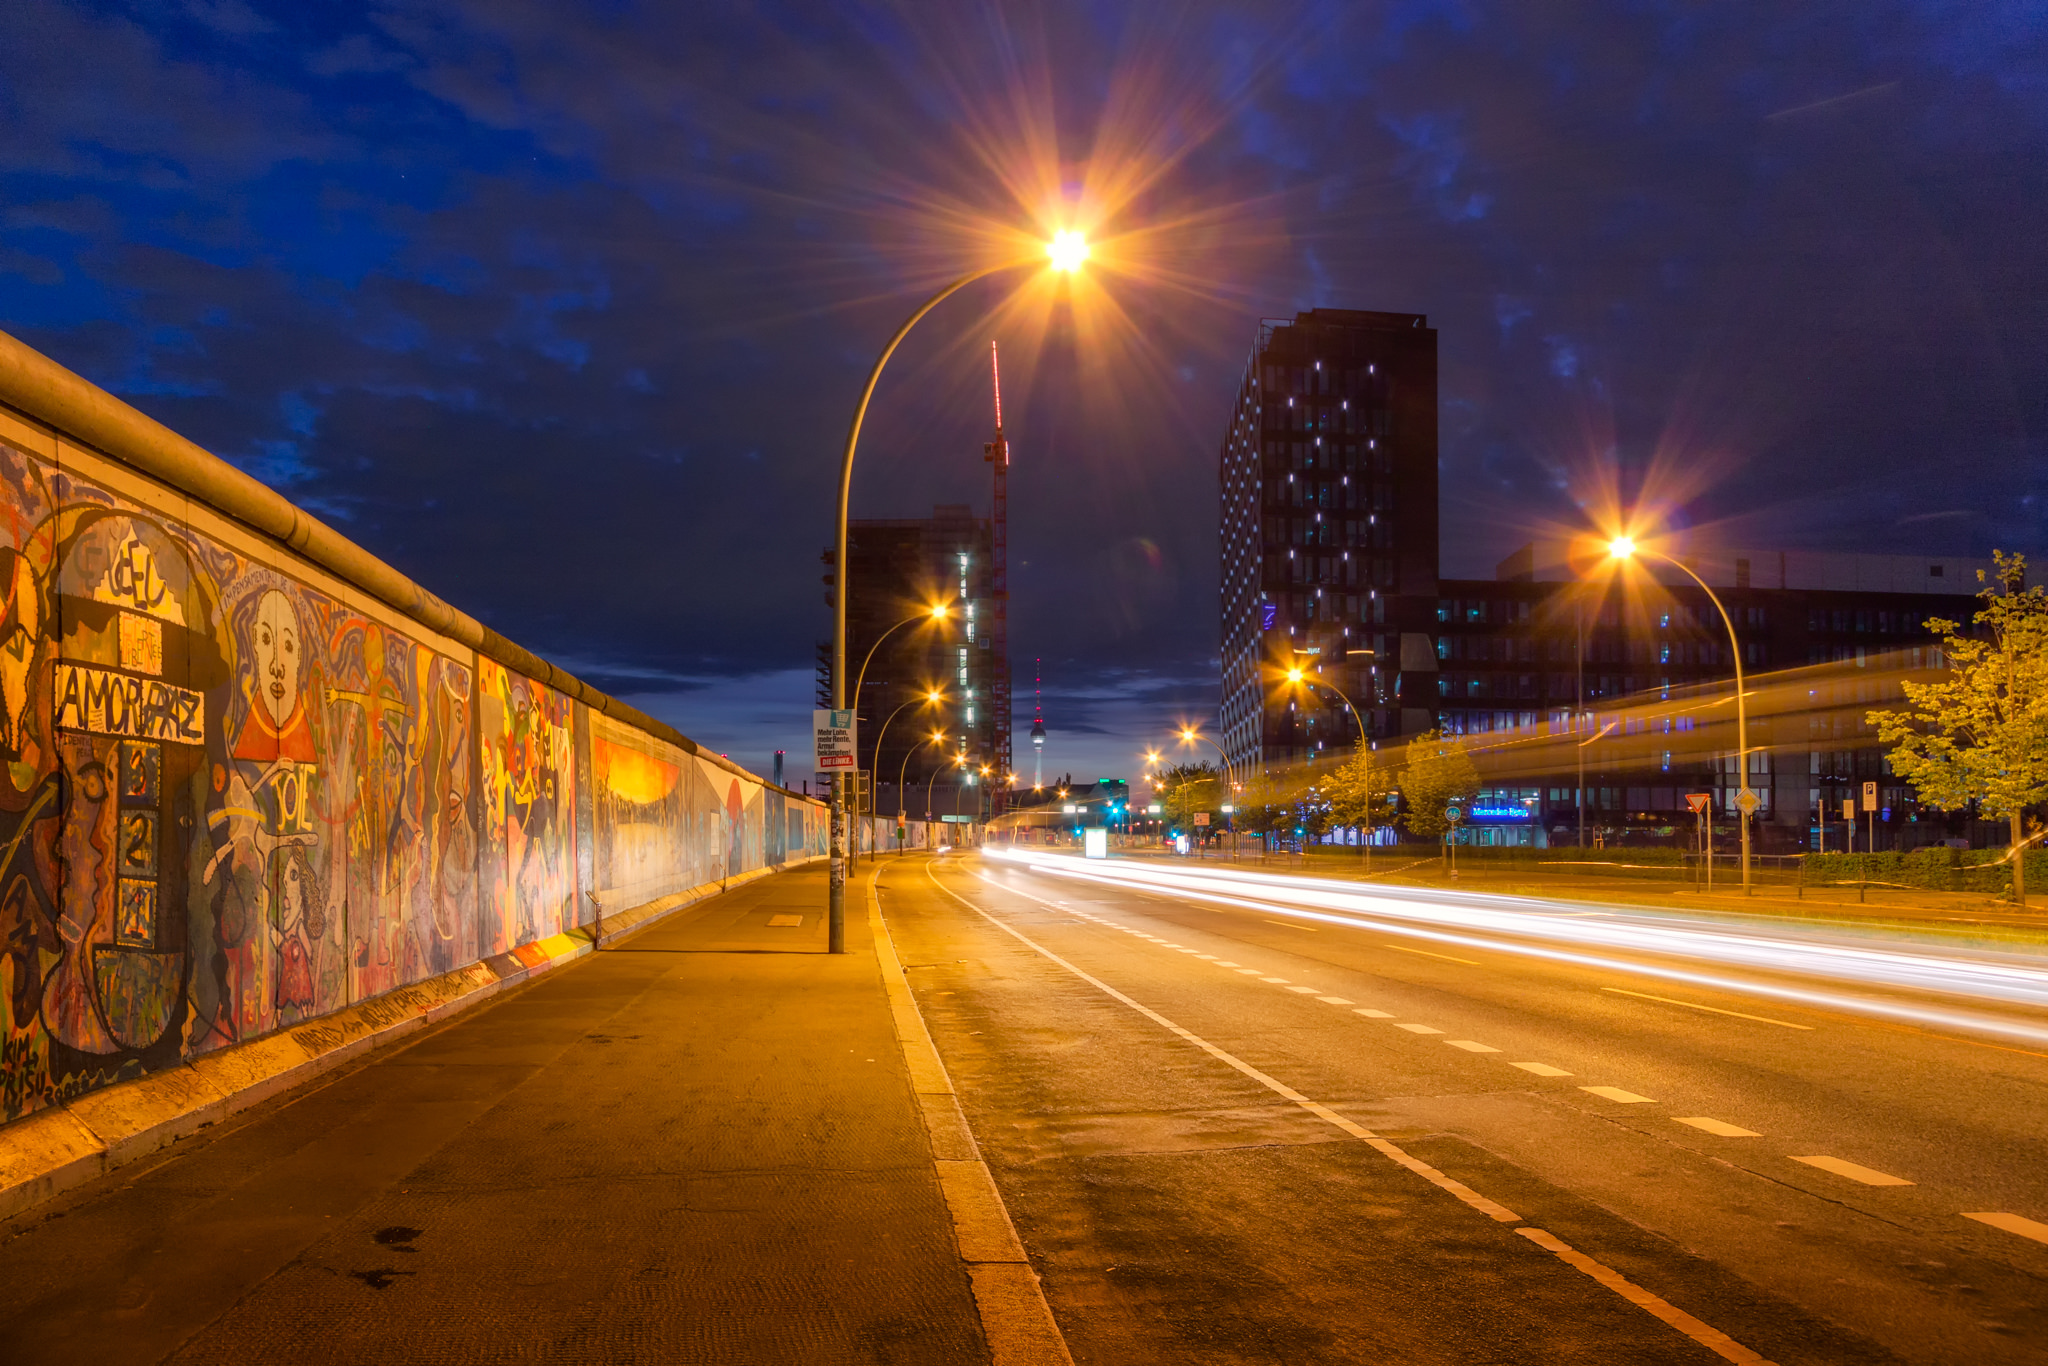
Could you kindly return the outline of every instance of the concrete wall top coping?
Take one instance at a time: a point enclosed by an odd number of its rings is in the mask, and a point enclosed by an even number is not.
[[[282,544],[418,622],[613,719],[642,730],[735,774],[800,802],[820,800],[776,785],[726,758],[701,747],[678,730],[602,692],[456,609],[264,484],[7,333],[0,331],[0,403],[34,426],[49,430],[181,491]]]

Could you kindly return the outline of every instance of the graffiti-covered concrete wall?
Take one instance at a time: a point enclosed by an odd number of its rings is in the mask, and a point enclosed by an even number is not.
[[[825,852],[826,809],[761,781],[440,608],[468,642],[392,605],[388,568],[376,594],[201,499],[241,476],[188,462],[197,491],[87,448],[42,415],[5,354],[0,362],[0,644],[0,1121],[275,1031],[684,890]],[[124,416],[130,440],[164,440]]]

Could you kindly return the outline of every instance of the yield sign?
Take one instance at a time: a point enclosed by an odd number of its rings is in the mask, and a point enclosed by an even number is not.
[[[1691,811],[1696,814],[1705,812],[1711,800],[1711,793],[1694,793],[1686,795],[1686,800]]]

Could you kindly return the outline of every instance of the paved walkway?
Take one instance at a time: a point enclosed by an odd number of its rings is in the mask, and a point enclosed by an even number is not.
[[[985,1362],[990,1359],[878,968],[862,889],[849,887],[846,956],[823,954],[824,871],[817,867],[762,879],[692,908],[489,1004],[0,1227],[0,1353],[9,1363],[280,1362]]]

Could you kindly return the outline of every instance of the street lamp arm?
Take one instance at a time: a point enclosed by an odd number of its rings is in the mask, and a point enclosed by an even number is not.
[[[1664,561],[1679,569],[1697,584],[1712,602],[1721,618],[1730,640],[1735,674],[1735,690],[1738,715],[1738,766],[1741,789],[1748,790],[1746,751],[1746,704],[1741,645],[1731,619],[1720,599],[1698,574],[1677,559],[1663,553],[1638,548],[1638,552]]]
[[[838,530],[835,563],[835,637],[833,682],[835,710],[846,706],[844,685],[846,608],[850,551],[846,531],[850,509],[850,490],[857,445],[867,410],[884,368],[905,337],[923,317],[960,289],[985,277],[1024,264],[1029,258],[1019,258],[976,269],[957,278],[927,299],[895,332],[873,365],[852,418],[842,458],[838,495],[836,525]]]

